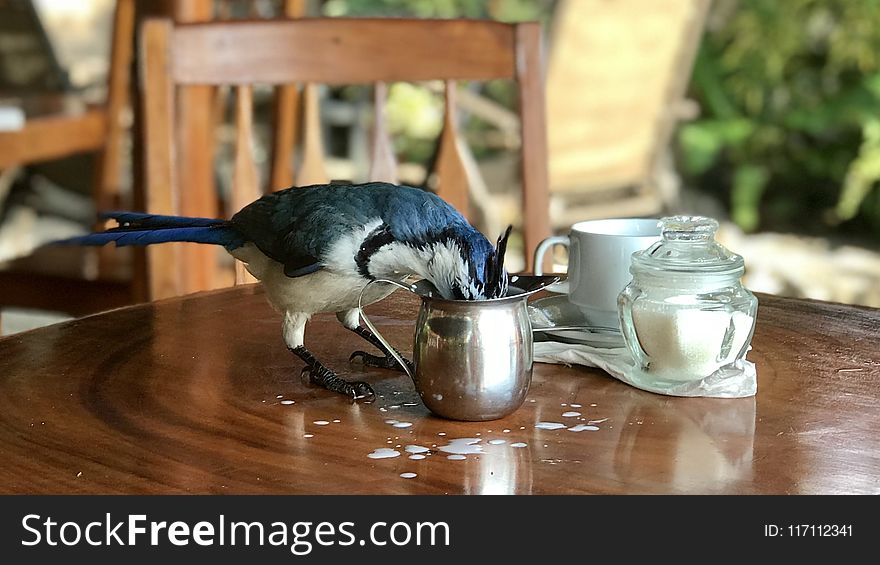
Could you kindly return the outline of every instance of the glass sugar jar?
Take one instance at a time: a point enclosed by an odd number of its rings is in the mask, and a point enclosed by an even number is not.
[[[624,340],[635,361],[634,379],[654,386],[674,386],[715,376],[725,377],[738,375],[753,335],[758,299],[740,283],[744,270],[744,258],[731,252],[715,241],[714,235],[720,224],[714,219],[696,216],[675,216],[661,219],[662,239],[645,250],[633,253],[630,271],[634,278],[618,297],[620,322]]]

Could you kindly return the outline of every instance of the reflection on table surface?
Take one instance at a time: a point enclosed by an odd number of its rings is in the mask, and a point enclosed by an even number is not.
[[[459,422],[433,416],[420,402],[411,382],[400,373],[348,364],[348,354],[362,344],[330,315],[315,316],[306,338],[315,354],[344,377],[368,380],[379,395],[375,403],[355,403],[300,380],[300,363],[284,349],[279,333],[280,321],[257,288],[242,287],[110,312],[0,340],[0,446],[4,458],[3,492],[80,492],[175,493],[183,492],[282,493],[572,494],[587,493],[875,493],[880,491],[880,441],[876,433],[880,416],[880,353],[875,348],[880,316],[876,311],[763,296],[750,358],[758,366],[758,396],[744,399],[676,398],[651,394],[628,386],[594,369],[537,363],[525,405],[505,419],[488,422]],[[407,293],[399,293],[367,310],[389,340],[407,350],[418,301]]]

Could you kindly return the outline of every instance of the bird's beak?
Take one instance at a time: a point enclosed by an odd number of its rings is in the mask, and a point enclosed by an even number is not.
[[[491,279],[492,285],[499,293],[505,292],[504,267],[504,259],[506,252],[507,243],[512,230],[512,225],[509,225],[505,231],[498,239],[496,244],[494,260],[492,264],[492,275]]]
[[[505,231],[498,239],[496,246],[496,262],[499,272],[503,269],[504,258],[509,237],[512,230],[512,225],[509,225]]]

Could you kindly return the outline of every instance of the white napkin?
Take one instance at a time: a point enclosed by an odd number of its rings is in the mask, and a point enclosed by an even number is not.
[[[660,394],[676,396],[734,398],[754,396],[757,390],[756,369],[754,363],[744,359],[702,380],[664,385],[653,383],[641,370],[636,368],[629,350],[624,347],[610,348],[602,348],[581,344],[572,344],[549,341],[534,342],[534,361],[569,365],[581,365],[600,368],[612,376],[628,384],[644,390]]]

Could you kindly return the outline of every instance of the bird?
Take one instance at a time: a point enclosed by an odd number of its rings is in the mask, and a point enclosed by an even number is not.
[[[335,183],[291,188],[269,193],[242,208],[228,220],[161,215],[133,212],[110,212],[101,215],[103,219],[115,220],[118,226],[57,242],[62,244],[140,246],[172,242],[187,242],[221,245],[264,286],[269,303],[282,315],[282,337],[288,349],[306,364],[301,373],[320,386],[356,400],[376,398],[372,387],[364,381],[346,381],[323,364],[304,345],[306,322],[316,313],[333,312],[341,324],[379,349],[384,357],[358,350],[351,354],[349,362],[360,359],[365,366],[390,369],[405,370],[372,332],[361,324],[357,302],[364,287],[375,279],[390,279],[400,282],[417,278],[430,280],[441,297],[448,300],[483,300],[505,296],[509,278],[503,262],[512,225],[503,232],[494,246],[454,208],[432,192],[413,187],[380,182],[356,184]],[[396,290],[390,285],[372,285],[363,295],[363,305],[382,300]]]

